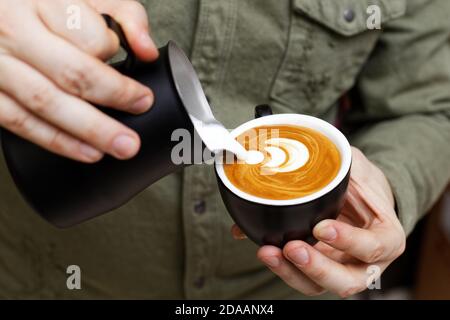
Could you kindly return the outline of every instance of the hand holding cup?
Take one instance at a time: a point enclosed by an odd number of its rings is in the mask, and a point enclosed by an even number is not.
[[[289,285],[295,289],[307,295],[318,295],[327,291],[337,294],[342,297],[347,297],[367,289],[369,275],[367,271],[371,266],[375,266],[381,274],[392,262],[402,254],[405,248],[406,239],[405,234],[394,209],[394,198],[389,184],[382,171],[366,158],[361,151],[352,147],[352,167],[348,189],[343,207],[336,220],[324,220],[317,224],[313,230],[314,237],[319,241],[314,246],[300,240],[290,241],[281,249],[274,246],[262,246],[258,251],[257,256],[267,267]],[[232,229],[233,236],[237,239],[245,238],[241,230],[235,224]]]

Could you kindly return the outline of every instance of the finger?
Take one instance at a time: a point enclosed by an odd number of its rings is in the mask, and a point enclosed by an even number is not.
[[[80,50],[65,40],[51,33],[40,23],[35,23],[33,33],[23,33],[17,46],[13,48],[13,55],[33,66],[67,92],[94,103],[136,113],[145,112],[153,102],[153,96],[151,90],[135,81],[122,75],[111,67]],[[40,37],[35,37],[34,33],[39,33]]]
[[[111,16],[120,24],[123,29],[128,42],[137,57],[144,61],[154,61],[159,55],[157,48],[149,34],[149,27],[147,14],[145,8],[137,1],[131,0],[115,1],[93,0],[89,0],[90,5],[96,9],[100,13],[105,13]]]
[[[283,255],[308,277],[317,284],[327,290],[337,294],[342,297],[347,297],[366,289],[365,274],[362,272],[353,272],[353,270],[325,256],[306,243],[301,241],[291,241],[283,248]]]
[[[83,101],[63,92],[45,77],[26,64],[12,57],[2,56],[0,60],[0,90],[7,92],[14,99],[37,115],[70,134],[102,151],[110,154],[119,159],[127,159],[132,157],[138,152],[140,145],[140,138],[135,132]],[[17,79],[12,81],[7,79]]]
[[[234,224],[231,229],[231,231],[232,235],[235,240],[243,240],[247,238],[247,237],[242,231],[236,224]]]
[[[71,159],[89,163],[95,162],[101,159],[103,155],[101,152],[45,122],[26,110],[15,101],[0,91],[0,125],[6,129],[25,139],[30,141],[52,152]]]
[[[352,263],[357,263],[358,261],[357,259],[344,252],[341,251],[321,241],[318,241],[313,247],[320,252],[329,258],[335,261],[343,264]]]
[[[39,15],[49,30],[53,33],[65,39],[85,52],[102,60],[106,60],[112,57],[119,49],[119,40],[116,34],[108,28],[103,18],[91,7],[86,2],[79,0],[66,0],[60,1],[46,0],[36,2]],[[68,15],[72,13],[72,17]]]
[[[399,256],[402,242],[401,234],[397,234],[396,228],[383,225],[372,226],[372,230],[358,228],[336,220],[324,220],[314,227],[313,233],[316,238],[328,244],[333,247],[346,253],[366,263],[373,263],[379,261],[393,260]]]
[[[324,289],[309,279],[300,271],[291,264],[283,255],[281,249],[273,246],[262,246],[257,253],[257,257],[274,273],[278,276],[288,285],[306,295],[313,296],[324,293]]]

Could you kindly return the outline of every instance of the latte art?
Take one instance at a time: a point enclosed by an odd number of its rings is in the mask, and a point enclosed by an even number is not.
[[[238,162],[224,165],[225,173],[232,184],[241,190],[252,195],[267,199],[284,200],[302,197],[320,190],[332,181],[336,176],[339,170],[341,161],[339,152],[336,147],[326,136],[310,128],[293,126],[265,126],[252,129],[240,135],[237,139],[249,151],[249,156],[245,162]]]
[[[270,154],[270,159],[261,166],[269,172],[275,173],[280,172],[289,172],[294,171],[306,164],[309,158],[309,152],[306,146],[299,141],[286,138],[273,138],[265,141],[266,145],[270,145],[264,149]]]

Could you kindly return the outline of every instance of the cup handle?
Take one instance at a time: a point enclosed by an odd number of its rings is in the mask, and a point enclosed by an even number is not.
[[[271,107],[267,104],[263,104],[255,107],[255,118],[258,118],[271,115],[273,114]]]
[[[135,63],[136,59],[132,49],[127,40],[124,32],[120,24],[109,15],[105,14],[101,14],[106,23],[108,27],[109,28],[114,32],[115,32],[118,37],[120,42],[120,46],[124,49],[127,55],[125,59],[117,64],[127,69],[130,67]]]

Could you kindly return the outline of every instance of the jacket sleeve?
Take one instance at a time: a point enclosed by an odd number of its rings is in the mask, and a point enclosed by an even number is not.
[[[450,0],[409,0],[406,15],[385,25],[379,41],[370,58],[360,74],[356,87],[360,100],[348,115],[347,123],[358,128],[350,136],[351,143],[362,150],[368,158],[384,172],[392,187],[396,201],[398,215],[407,234],[411,232],[415,224],[437,199],[450,179]]]

